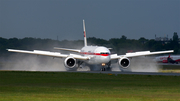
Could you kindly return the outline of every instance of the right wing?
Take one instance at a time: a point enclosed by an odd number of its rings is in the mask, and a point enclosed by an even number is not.
[[[31,54],[40,55],[54,57],[61,58],[65,58],[70,56],[76,59],[83,60],[87,60],[91,58],[87,57],[75,54],[62,54],[58,52],[43,51],[39,50],[30,51],[22,50],[8,49],[7,50],[11,52],[24,53]]]
[[[132,57],[142,56],[153,55],[166,53],[170,53],[175,52],[173,50],[169,50],[167,51],[159,51],[155,52],[145,51],[136,52],[130,53],[126,53],[126,55],[122,55],[112,54],[111,56],[111,60],[115,59],[119,59],[123,57],[131,58]]]

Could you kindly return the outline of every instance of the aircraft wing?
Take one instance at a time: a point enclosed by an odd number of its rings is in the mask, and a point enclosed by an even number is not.
[[[75,54],[62,54],[58,52],[54,52],[46,51],[37,50],[31,51],[21,50],[7,49],[8,51],[12,52],[23,53],[32,54],[46,56],[54,57],[61,58],[65,58],[70,56],[71,57],[75,58],[76,59],[83,60],[87,60],[90,58],[88,57],[87,57]]]
[[[126,53],[126,55],[122,55],[112,54],[111,56],[111,60],[116,59],[118,59],[124,57],[131,58],[132,57],[143,56],[152,55],[166,53],[171,53],[175,51],[172,50],[168,50],[170,51],[159,51],[155,52],[145,51],[136,52],[130,53]]]

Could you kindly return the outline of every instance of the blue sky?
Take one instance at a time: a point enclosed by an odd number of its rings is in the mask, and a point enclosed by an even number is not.
[[[76,40],[83,39],[83,29],[82,20],[84,19],[86,23],[86,27],[87,37],[95,37],[104,39],[119,38],[123,35],[130,39],[139,39],[140,37],[144,37],[148,39],[154,39],[156,33],[156,37],[163,37],[168,35],[170,39],[176,31],[180,37],[180,0],[0,0],[0,37],[7,38],[11,38],[15,37],[20,38],[28,37],[39,38],[44,38],[57,39],[57,35],[60,41],[65,39],[70,40]]]

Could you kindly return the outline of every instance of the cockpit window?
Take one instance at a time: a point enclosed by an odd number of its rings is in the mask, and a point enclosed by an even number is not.
[[[107,52],[101,52],[100,55],[103,56],[109,56],[111,54]]]
[[[107,52],[102,52],[99,54],[105,54],[109,55],[109,53]]]

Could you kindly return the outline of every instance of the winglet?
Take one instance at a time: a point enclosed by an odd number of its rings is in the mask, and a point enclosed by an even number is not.
[[[87,46],[87,41],[86,36],[85,23],[84,18],[83,21],[83,27],[84,39],[84,46]]]

